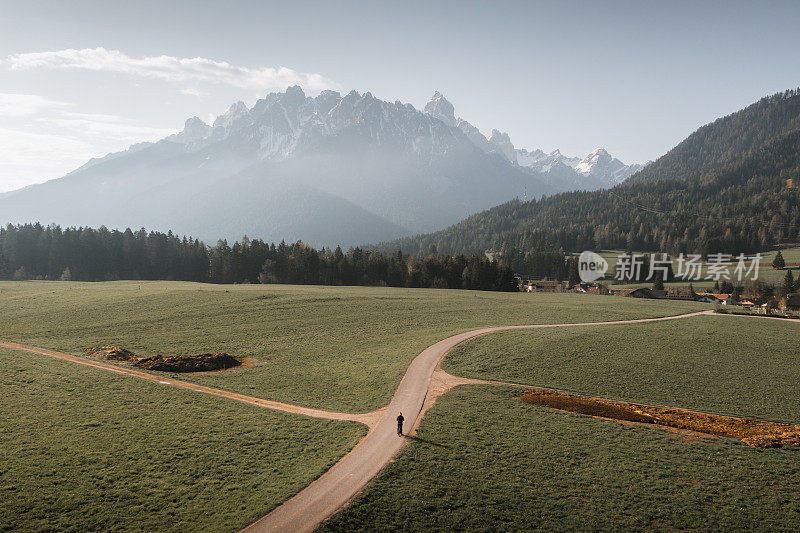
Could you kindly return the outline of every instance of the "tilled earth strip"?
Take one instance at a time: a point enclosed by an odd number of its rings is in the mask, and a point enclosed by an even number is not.
[[[580,396],[547,390],[526,390],[520,400],[526,403],[545,406],[560,410],[592,416],[631,422],[657,425],[716,436],[737,439],[750,446],[762,448],[777,448],[785,445],[800,446],[800,426],[766,421],[752,418],[741,418],[674,408],[660,407]]]

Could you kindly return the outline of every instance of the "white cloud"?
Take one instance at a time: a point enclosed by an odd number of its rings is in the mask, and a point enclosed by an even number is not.
[[[122,150],[137,142],[159,139],[176,132],[172,129],[148,126],[134,119],[115,115],[77,112],[71,110],[72,104],[52,101],[37,95],[0,94],[0,117],[6,117],[0,130],[0,193],[49,179],[59,177],[73,170],[91,158]]]
[[[62,107],[67,107],[71,104],[50,100],[38,95],[6,93],[0,93],[0,116],[11,117],[16,117],[34,115],[47,108]]]
[[[288,86],[297,84],[312,92],[316,92],[326,89],[339,89],[339,85],[319,74],[298,72],[286,67],[264,67],[252,68],[235,66],[227,62],[198,57],[194,58],[180,58],[166,55],[135,58],[127,55],[118,50],[108,50],[102,47],[91,49],[69,49],[54,51],[15,54],[7,57],[6,61],[12,69],[71,69],[125,73],[131,75],[174,81],[196,81],[222,83],[242,88],[264,91],[283,90]]]
[[[89,142],[69,136],[27,131],[16,129],[0,128],[0,192],[12,190],[48,179],[62,176],[87,161],[86,153],[93,153],[93,146]]]
[[[198,97],[202,97],[207,95],[207,93],[194,88],[184,88],[179,91],[181,94],[193,96]]]
[[[114,115],[66,112],[55,118],[43,117],[35,119],[48,127],[52,127],[79,135],[83,138],[89,138],[96,137],[98,141],[102,139],[111,140],[119,140],[131,144],[136,142],[156,140],[177,132],[173,129],[146,126],[133,119]]]

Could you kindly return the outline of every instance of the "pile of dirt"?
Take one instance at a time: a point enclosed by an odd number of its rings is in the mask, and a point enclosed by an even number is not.
[[[135,365],[148,370],[172,372],[202,372],[228,369],[241,365],[241,360],[226,353],[219,353],[213,354],[207,353],[188,356],[164,356],[158,355],[142,359],[136,362]]]
[[[242,365],[242,360],[226,353],[203,354],[184,356],[167,356],[157,355],[149,357],[140,357],[128,350],[115,346],[100,346],[84,350],[87,355],[109,360],[122,361],[130,363],[136,366],[147,370],[184,373],[224,370]]]
[[[633,422],[653,424],[718,436],[738,439],[747,445],[763,448],[776,448],[785,445],[800,446],[800,426],[772,422],[749,418],[742,418],[671,408],[664,408],[632,403],[585,397],[545,390],[526,390],[520,400],[526,403],[546,406],[561,410],[593,416]]]
[[[138,357],[130,351],[113,345],[107,346],[96,346],[85,350],[85,353],[90,356],[99,357],[103,359],[133,362],[137,362],[140,358]]]

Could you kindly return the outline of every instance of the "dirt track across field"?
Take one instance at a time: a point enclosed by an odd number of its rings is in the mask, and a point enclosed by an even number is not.
[[[33,347],[17,343],[0,341],[0,347],[19,350],[47,356],[116,373],[130,376],[168,386],[172,386],[200,393],[204,393],[271,409],[300,414],[316,418],[359,422],[371,427],[380,415],[380,411],[363,414],[340,413],[310,408],[258,398],[178,380],[137,370],[119,365],[77,356],[42,348]]]
[[[707,314],[711,311],[704,311],[668,317],[607,322],[529,325],[490,327],[461,333],[438,342],[427,348],[416,357],[409,366],[391,401],[377,425],[344,457],[323,475],[295,496],[243,531],[248,533],[277,531],[310,532],[348,503],[391,461],[407,442],[407,438],[397,436],[395,418],[400,411],[404,414],[406,426],[413,429],[417,427],[424,413],[433,403],[437,397],[456,385],[470,383],[488,383],[477,380],[470,380],[449,375],[439,369],[440,363],[447,353],[458,344],[485,334],[507,330],[632,324],[679,319]]]
[[[433,405],[435,399],[454,386],[466,384],[492,384],[519,385],[500,382],[461,378],[447,374],[439,366],[446,354],[458,344],[485,334],[513,329],[539,329],[590,326],[610,326],[674,320],[703,315],[712,315],[714,311],[703,311],[667,317],[603,322],[526,325],[491,327],[461,333],[438,342],[424,350],[412,361],[387,407],[370,413],[360,414],[338,413],[275,402],[211,388],[71,355],[9,342],[0,342],[0,346],[27,351],[164,384],[244,402],[263,407],[315,417],[364,423],[370,428],[368,434],[346,455],[324,474],[296,495],[253,524],[242,530],[249,533],[271,531],[311,532],[355,497],[395,456],[407,442],[407,438],[396,434],[395,418],[400,411],[404,413],[407,428],[416,428],[425,412]]]

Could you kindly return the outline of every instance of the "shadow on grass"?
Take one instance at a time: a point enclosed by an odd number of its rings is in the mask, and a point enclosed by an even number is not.
[[[450,448],[450,446],[443,444],[424,439],[416,436],[406,435],[404,434],[403,436],[405,439],[422,443],[429,444],[434,446],[446,448]]]

